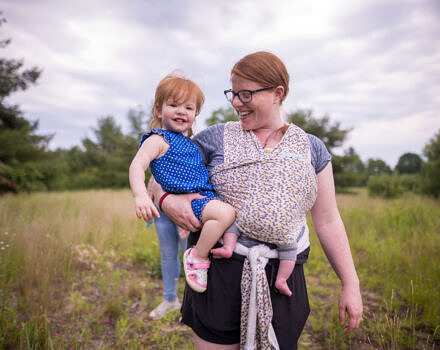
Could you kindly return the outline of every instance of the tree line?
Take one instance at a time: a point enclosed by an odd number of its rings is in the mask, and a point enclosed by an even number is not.
[[[15,92],[25,90],[36,83],[42,72],[36,67],[24,69],[22,60],[0,58],[0,193],[54,190],[73,190],[98,188],[111,188],[116,189],[128,187],[128,167],[137,150],[137,146],[151,116],[140,108],[128,110],[127,117],[131,128],[125,133],[112,115],[100,118],[93,129],[94,139],[87,137],[81,140],[81,145],[65,149],[49,150],[49,144],[54,135],[38,135],[38,121],[28,121],[18,105],[10,105],[6,99]],[[335,149],[342,146],[351,129],[342,128],[338,122],[332,122],[328,116],[317,117],[310,111],[297,110],[287,115],[287,121],[297,125],[307,132],[317,136],[323,141],[331,154],[335,177],[335,183],[338,190],[354,186],[368,186],[371,193],[393,197],[405,190],[409,190],[438,196],[440,192],[440,129],[423,150],[424,160],[416,153],[406,153],[402,155],[394,169],[380,159],[369,159],[364,163],[352,147],[346,150],[342,156],[334,153]],[[216,109],[206,121],[207,126],[236,119],[236,115],[232,107]],[[5,48],[11,40],[0,40],[0,48]],[[0,26],[6,21],[0,18]],[[391,195],[386,192],[392,187]]]

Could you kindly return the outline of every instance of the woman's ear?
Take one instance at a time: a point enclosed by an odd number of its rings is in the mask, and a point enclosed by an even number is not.
[[[280,105],[283,100],[285,91],[283,86],[280,85],[275,88],[275,94],[274,103],[279,103]]]

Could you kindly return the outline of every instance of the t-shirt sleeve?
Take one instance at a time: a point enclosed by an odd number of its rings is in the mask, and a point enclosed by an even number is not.
[[[192,140],[198,147],[202,155],[204,163],[208,166],[208,168],[223,162],[223,142],[224,124],[216,124],[209,127],[196,134],[192,139]],[[214,162],[216,164],[211,164]]]
[[[311,150],[311,162],[315,170],[316,174],[320,173],[327,165],[331,161],[332,157],[328,151],[324,143],[317,137],[311,134],[307,134],[310,142]]]

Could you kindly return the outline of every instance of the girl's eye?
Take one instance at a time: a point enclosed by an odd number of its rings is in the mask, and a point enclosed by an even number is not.
[[[171,103],[170,106],[173,107],[177,107],[177,104],[173,103]]]
[[[187,106],[188,111],[189,110],[193,110],[193,107],[191,106]]]

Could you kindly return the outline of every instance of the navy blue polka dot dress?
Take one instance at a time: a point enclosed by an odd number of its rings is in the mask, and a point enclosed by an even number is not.
[[[145,140],[153,134],[162,135],[169,145],[169,149],[164,155],[150,163],[150,169],[155,179],[162,187],[166,191],[172,193],[199,193],[207,197],[197,200],[193,200],[191,204],[195,215],[201,223],[202,211],[207,202],[215,198],[213,187],[209,182],[209,174],[203,162],[202,157],[198,148],[189,138],[180,133],[161,129],[153,129],[143,136],[139,146],[140,147]]]

